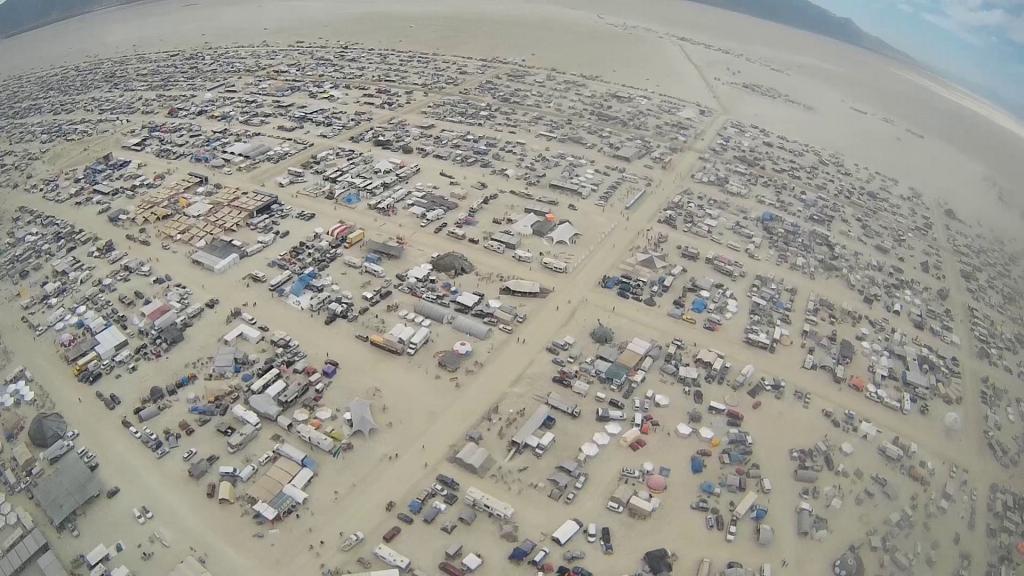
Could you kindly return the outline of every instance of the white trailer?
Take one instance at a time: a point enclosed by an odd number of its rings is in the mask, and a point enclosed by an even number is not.
[[[261,421],[258,415],[254,412],[246,408],[240,404],[236,404],[231,408],[232,415],[242,422],[253,426],[254,427],[259,428],[261,424]]]
[[[747,492],[737,505],[733,512],[733,518],[738,520],[743,518],[747,513],[756,501],[758,494],[753,490]]]
[[[409,340],[407,346],[407,351],[408,355],[415,355],[419,350],[421,348],[429,342],[431,334],[430,328],[420,327],[416,332]]]
[[[561,546],[563,546],[570,541],[573,537],[579,533],[582,528],[582,523],[578,520],[574,519],[570,519],[565,521],[562,525],[551,534],[551,539]]]
[[[401,571],[407,570],[411,564],[410,560],[381,542],[374,550],[374,555],[384,563]]]

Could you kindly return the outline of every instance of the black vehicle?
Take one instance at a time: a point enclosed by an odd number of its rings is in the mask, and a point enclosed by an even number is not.
[[[608,527],[602,527],[600,539],[602,551],[605,554],[611,554],[614,552],[610,530]]]
[[[114,486],[109,489],[108,489],[106,493],[106,497],[109,499],[114,497],[120,492],[120,488],[118,486]]]
[[[612,397],[609,401],[609,405],[617,409],[621,410],[625,408],[624,402],[620,400]]]
[[[324,322],[325,325],[330,325],[332,324],[337,320],[337,316],[333,314],[329,314],[331,315],[326,316]]]
[[[460,489],[460,485],[458,481],[451,477],[443,474],[438,474],[435,479],[437,482],[454,491],[458,491]]]
[[[412,524],[414,521],[412,517],[407,514],[403,513],[397,513],[397,519],[406,524]]]
[[[110,393],[109,395],[109,399],[116,405],[120,405],[122,401],[121,400],[118,395],[114,393]]]

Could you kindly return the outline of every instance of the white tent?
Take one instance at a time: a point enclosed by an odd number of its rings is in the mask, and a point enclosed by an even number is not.
[[[592,438],[593,442],[599,446],[603,446],[609,444],[610,440],[609,435],[603,432],[596,432]]]
[[[709,442],[713,440],[715,435],[712,429],[706,427],[701,427],[698,431],[699,435],[702,440]]]
[[[693,432],[693,428],[685,423],[679,423],[676,428],[677,435],[684,438],[687,438],[691,436]]]
[[[589,457],[592,457],[597,455],[600,449],[598,445],[592,442],[586,442],[580,446],[580,450],[583,454]]]
[[[622,427],[619,423],[612,422],[605,424],[604,428],[606,432],[610,435],[614,436],[620,434],[622,431]]]

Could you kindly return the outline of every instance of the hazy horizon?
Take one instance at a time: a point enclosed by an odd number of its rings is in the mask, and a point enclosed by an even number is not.
[[[841,16],[850,18],[867,32],[875,35],[910,55],[933,71],[1000,106],[1020,120],[1024,119],[1024,93],[1019,89],[1024,83],[1024,0],[902,0],[895,2],[887,0],[811,0]]]

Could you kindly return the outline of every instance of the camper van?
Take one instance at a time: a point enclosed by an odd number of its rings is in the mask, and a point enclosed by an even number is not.
[[[249,277],[253,280],[260,283],[266,282],[268,278],[266,274],[257,270],[253,270],[255,271],[250,272]]]
[[[505,246],[499,242],[491,240],[485,243],[484,246],[487,249],[495,252],[502,255],[505,251]]]
[[[528,263],[532,262],[532,253],[522,250],[515,250],[513,253],[513,259],[522,262]]]

